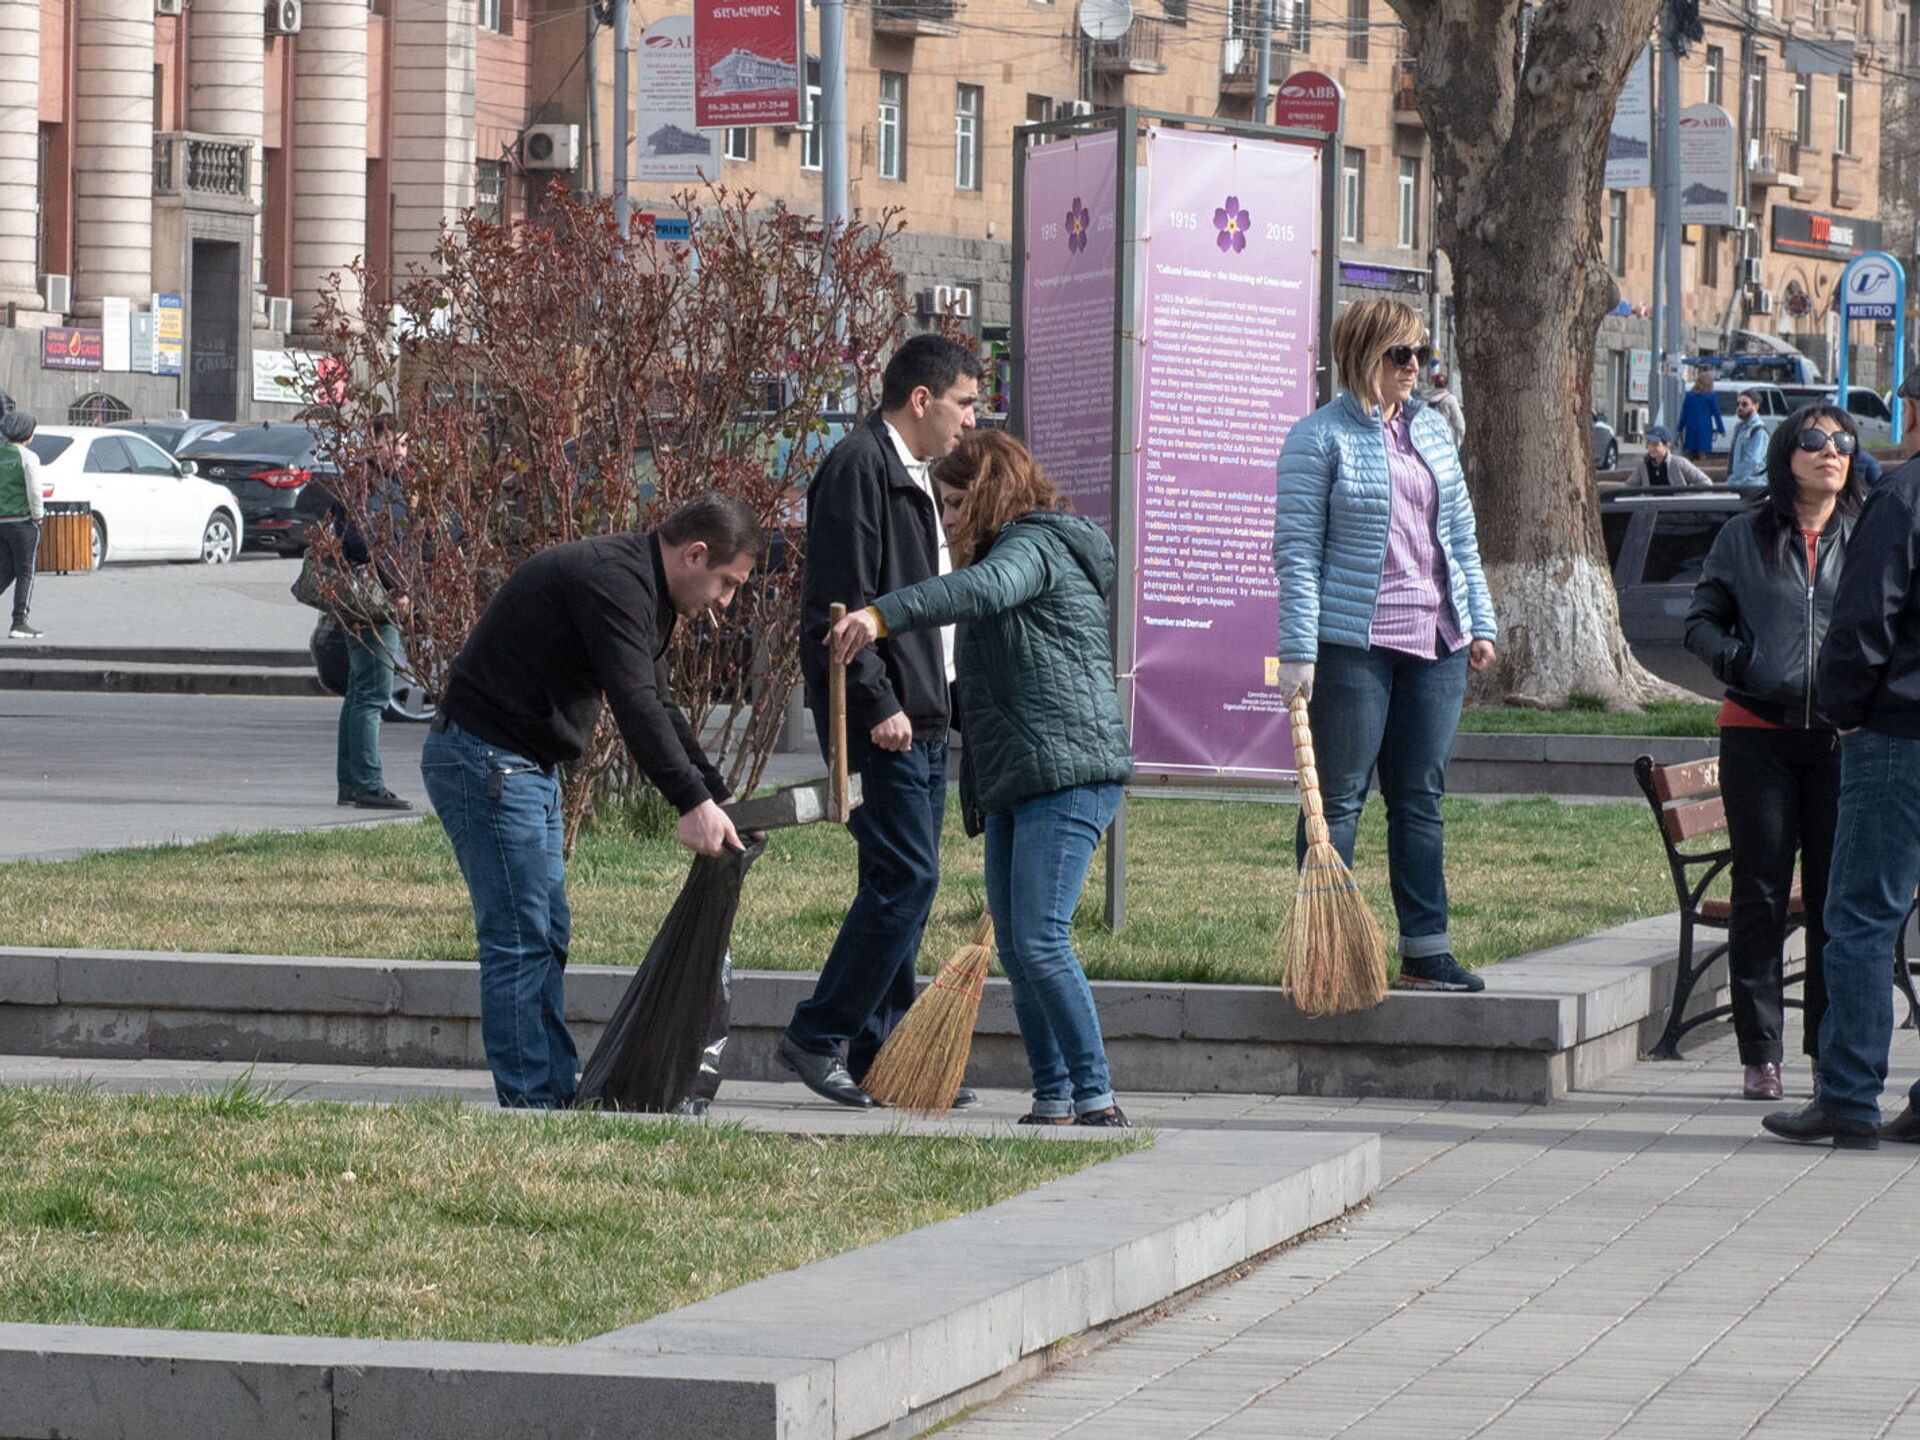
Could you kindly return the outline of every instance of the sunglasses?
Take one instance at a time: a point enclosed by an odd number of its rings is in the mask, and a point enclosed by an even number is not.
[[[1396,368],[1404,368],[1414,363],[1417,353],[1415,347],[1404,345],[1398,345],[1388,349],[1385,353],[1385,358]]]
[[[1854,436],[1843,431],[1828,431],[1815,427],[1810,427],[1800,431],[1795,440],[1799,449],[1805,452],[1817,454],[1825,449],[1830,442],[1839,455],[1849,456],[1856,452],[1857,442]]]

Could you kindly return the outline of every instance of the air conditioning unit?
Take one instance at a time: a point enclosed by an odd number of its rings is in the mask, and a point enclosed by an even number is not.
[[[580,160],[580,127],[575,124],[533,124],[524,133],[522,147],[522,163],[528,169],[571,171],[578,168]]]
[[[1760,259],[1756,257],[1750,257],[1739,261],[1739,283],[1747,285],[1758,285],[1762,279]]]
[[[47,310],[52,313],[63,316],[70,310],[72,301],[70,276],[61,274],[47,274],[45,278],[44,302]]]
[[[973,290],[963,286],[937,285],[932,288],[931,301],[932,313],[939,315],[950,315],[960,318],[970,318],[973,312]]]
[[[804,135],[812,135],[815,126],[810,120],[791,123],[774,125],[775,134],[781,136]]]
[[[293,324],[293,316],[292,301],[290,297],[269,297],[267,304],[268,329],[283,334],[290,332]]]
[[[1072,117],[1090,116],[1095,108],[1091,101],[1079,99],[1062,102],[1057,113]]]
[[[182,13],[183,5],[183,0],[154,0],[154,13],[158,16],[178,16]]]
[[[1637,442],[1643,437],[1648,423],[1648,407],[1644,405],[1629,405],[1624,408],[1623,414],[1624,438],[1631,442]]]
[[[1735,206],[1733,222],[1731,228],[1735,230],[1744,231],[1748,224],[1748,209],[1744,206]]]
[[[1221,68],[1223,75],[1231,75],[1238,71],[1246,56],[1246,41],[1239,37],[1228,37],[1222,42]]]
[[[293,36],[301,32],[303,15],[301,0],[271,0],[266,9],[265,26],[267,35]]]
[[[1753,294],[1751,309],[1753,314],[1760,315],[1771,315],[1775,308],[1775,300],[1774,293],[1768,289],[1759,289]]]

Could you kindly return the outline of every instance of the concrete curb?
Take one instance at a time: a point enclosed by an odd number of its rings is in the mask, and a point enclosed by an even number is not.
[[[1277,987],[1097,981],[1093,987],[1113,1072],[1122,1088],[1140,1091],[1216,1091],[1545,1102],[1631,1064],[1664,1024],[1677,946],[1677,915],[1630,923],[1492,968],[1486,993],[1470,996],[1395,991],[1374,1011],[1323,1019],[1304,1018]],[[0,1054],[451,1067],[483,1067],[476,967],[472,963],[0,948]],[[794,1007],[815,985],[812,973],[737,971],[726,1074],[748,1080],[791,1080],[774,1051]],[[975,1084],[1025,1089],[1030,1079],[1007,986],[995,978],[986,989],[968,1073]],[[578,967],[567,978],[567,1018],[585,1055],[597,1042],[633,973],[622,967]],[[1715,983],[1697,989],[1698,1006],[1715,1003]]]
[[[0,668],[0,690],[30,690],[59,692],[274,696],[328,696],[310,665],[304,672],[278,663],[250,666],[227,662],[218,665],[135,663],[104,665],[96,660],[45,660],[29,659]]]
[[[931,1422],[1038,1372],[1060,1342],[1118,1324],[1334,1218],[1372,1194],[1380,1180],[1379,1137],[1322,1133],[1161,1132],[1154,1145],[970,1214],[782,1274],[569,1348],[384,1341],[0,1324],[0,1436],[192,1434],[198,1440],[468,1440],[475,1434],[680,1440],[695,1434],[737,1440],[846,1440]]]

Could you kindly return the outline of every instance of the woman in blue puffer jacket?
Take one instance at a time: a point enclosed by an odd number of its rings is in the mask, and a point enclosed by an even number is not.
[[[1440,799],[1470,670],[1483,671],[1495,661],[1496,622],[1478,551],[1475,522],[1449,425],[1414,396],[1425,325],[1409,305],[1385,297],[1359,301],[1343,310],[1333,328],[1333,352],[1346,391],[1292,428],[1279,459],[1274,557],[1279,590],[1279,687],[1284,697],[1307,695],[1330,838],[1350,866],[1358,818],[1376,765],[1388,811],[1388,864],[1399,931],[1400,986],[1445,991],[1481,991],[1485,983],[1455,961],[1449,930]]]

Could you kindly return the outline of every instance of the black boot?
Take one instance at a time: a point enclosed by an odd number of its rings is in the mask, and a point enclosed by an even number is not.
[[[1765,1116],[1761,1123],[1767,1131],[1788,1140],[1803,1143],[1831,1140],[1835,1148],[1872,1150],[1879,1148],[1880,1134],[1878,1128],[1870,1122],[1848,1119],[1824,1111],[1816,1099],[1799,1109],[1778,1111]]]

